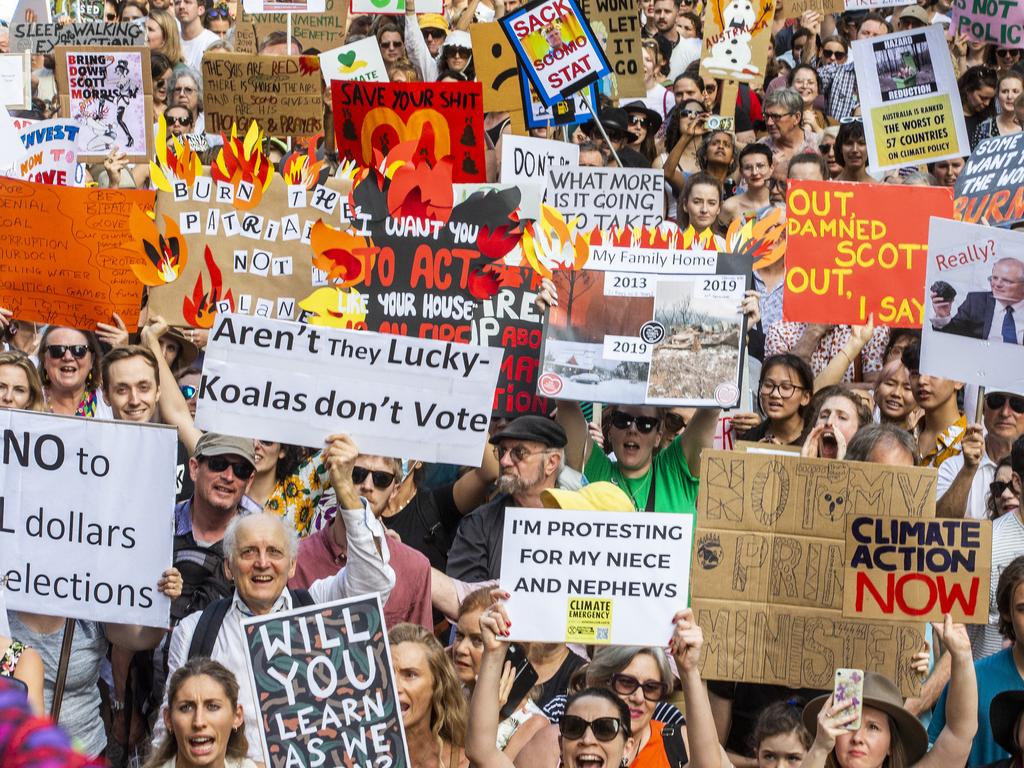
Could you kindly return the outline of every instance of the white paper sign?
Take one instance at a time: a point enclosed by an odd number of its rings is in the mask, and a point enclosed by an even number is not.
[[[365,453],[479,467],[486,440],[492,401],[504,349],[359,331],[343,331],[257,317],[220,314],[207,350],[195,421],[200,429],[320,448],[329,434],[349,433]]]
[[[599,228],[603,229],[659,226],[663,220],[665,179],[661,169],[610,168],[579,167],[549,170],[545,203],[554,207],[568,219],[575,217],[579,219],[577,225],[579,229]]]
[[[1007,306],[1016,309],[1024,299],[1024,234],[1007,230],[932,217],[930,221],[927,272],[924,290],[925,321],[923,325],[920,366],[924,373],[984,386],[991,391],[998,389],[1024,393],[1024,312],[1006,312]]]
[[[547,185],[547,175],[550,170],[579,166],[579,146],[571,143],[507,134],[502,137],[500,182],[515,183],[521,190],[520,214],[523,218],[539,219],[541,201]]]
[[[155,588],[163,571],[172,565],[175,482],[173,470],[176,453],[175,431],[168,427],[70,417],[15,410],[0,410],[4,449],[0,457],[0,547],[8,607],[17,610],[105,622],[167,626],[171,602]]]
[[[694,515],[635,512],[630,513],[508,508],[505,513],[500,585],[512,595],[507,604],[513,621],[511,640],[612,645],[664,645],[671,633],[671,617],[687,605],[694,519]]]
[[[265,13],[324,13],[326,9],[326,0],[244,0],[243,5],[246,12],[250,14]]]
[[[27,109],[31,106],[30,57],[27,52],[17,53],[0,54],[0,102],[9,108],[18,109]]]
[[[406,10],[406,0],[351,0],[350,14],[354,15],[365,14],[404,14]],[[443,0],[416,0],[416,14],[422,14],[431,13],[440,14],[444,13]]]
[[[372,82],[389,82],[389,77],[375,37],[371,36],[347,45],[341,46],[319,54],[322,73],[326,81],[341,80]]]
[[[77,149],[77,138],[81,129],[76,121],[68,119],[54,119],[35,123],[21,131],[21,140],[25,148],[25,153],[14,170],[16,177],[33,182],[61,186],[82,186],[85,179],[78,179]]]

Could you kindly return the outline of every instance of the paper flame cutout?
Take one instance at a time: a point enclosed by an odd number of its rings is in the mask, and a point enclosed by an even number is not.
[[[164,117],[161,113],[158,120],[155,144],[156,159],[150,162],[150,173],[153,184],[158,189],[168,192],[172,191],[171,177],[183,180],[191,186],[197,176],[202,175],[202,165],[198,155],[187,142],[183,142],[176,137],[170,136],[173,153],[168,146],[168,136]]]
[[[183,300],[182,313],[184,318],[191,326],[208,329],[212,328],[218,310],[217,305],[219,301],[227,301],[232,312],[235,308],[234,299],[230,289],[222,297],[222,275],[213,258],[210,248],[206,245],[204,257],[207,269],[210,275],[210,289],[208,293],[204,291],[202,271],[197,277],[191,298],[186,296]]]
[[[313,137],[309,141],[306,155],[301,155],[297,153],[293,153],[286,158],[281,171],[284,179],[289,185],[301,185],[311,190],[316,186],[325,161],[316,159],[316,147],[317,137]]]
[[[581,269],[589,256],[589,239],[591,233],[576,229],[576,218],[568,223],[560,212],[549,206],[542,204],[540,218],[527,223],[521,242],[523,255],[530,266],[539,274],[551,278],[553,269]]]
[[[388,211],[393,218],[409,217],[447,222],[450,218],[454,203],[452,180],[454,167],[451,158],[446,158],[432,166],[424,162],[407,162],[400,165],[390,164],[392,174],[387,195]]]
[[[308,324],[344,329],[367,330],[366,311],[358,311],[344,312],[338,310],[341,305],[341,297],[346,293],[351,296],[358,296],[359,292],[354,288],[349,288],[347,292],[331,287],[320,287],[299,303],[300,308],[309,313],[305,320]]]
[[[784,257],[787,245],[786,226],[783,207],[775,206],[759,217],[742,220],[746,217],[737,217],[730,225],[726,235],[726,252],[741,253],[750,256],[754,269],[761,269],[777,262]]]
[[[147,286],[157,286],[173,282],[178,279],[187,262],[188,254],[187,244],[176,223],[168,217],[164,215],[165,234],[159,234],[155,221],[144,211],[137,207],[133,207],[129,219],[129,229],[136,244],[137,252],[142,254],[147,258],[140,264],[132,264],[131,269],[141,283]]]
[[[319,220],[311,227],[310,242],[313,252],[313,266],[327,273],[327,279],[332,282],[339,281],[337,287],[348,287],[363,282],[373,268],[380,249],[374,246],[369,238],[355,234],[354,230],[338,230]]]
[[[230,138],[222,133],[224,145],[211,168],[211,175],[215,180],[231,184],[235,188],[234,203],[235,207],[241,210],[250,210],[258,206],[264,192],[270,185],[273,174],[273,165],[262,151],[263,134],[254,120],[243,139],[237,136],[237,128],[233,123]],[[250,199],[241,199],[238,193],[239,186],[243,181],[254,186]]]

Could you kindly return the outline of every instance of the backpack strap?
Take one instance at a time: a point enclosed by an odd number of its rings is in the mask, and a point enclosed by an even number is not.
[[[670,768],[684,768],[688,762],[688,757],[685,744],[680,731],[673,725],[666,724],[663,728],[662,733],[662,739]]]
[[[288,589],[291,594],[293,607],[305,607],[313,605],[315,601],[313,599],[308,589]]]
[[[188,659],[199,657],[210,657],[218,634],[231,604],[231,597],[225,597],[214,601],[204,608],[193,634],[188,653]]]

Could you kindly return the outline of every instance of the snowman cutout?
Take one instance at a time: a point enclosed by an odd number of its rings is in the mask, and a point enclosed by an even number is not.
[[[703,61],[703,68],[713,76],[724,79],[747,80],[758,75],[760,71],[758,67],[751,64],[752,53],[750,45],[754,28],[759,19],[752,0],[730,0],[721,13],[722,29],[717,41],[711,45],[711,55]]]

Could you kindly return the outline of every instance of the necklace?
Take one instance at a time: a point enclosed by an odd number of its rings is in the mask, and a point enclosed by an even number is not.
[[[643,503],[640,502],[629,480],[622,474],[620,469],[616,465],[615,470],[615,476],[611,479],[615,485],[621,488],[628,494],[632,501],[636,511],[642,511],[646,509],[649,496],[651,483],[653,476],[653,467],[649,468],[646,474],[641,478],[639,478],[640,482],[636,489],[643,500]]]

